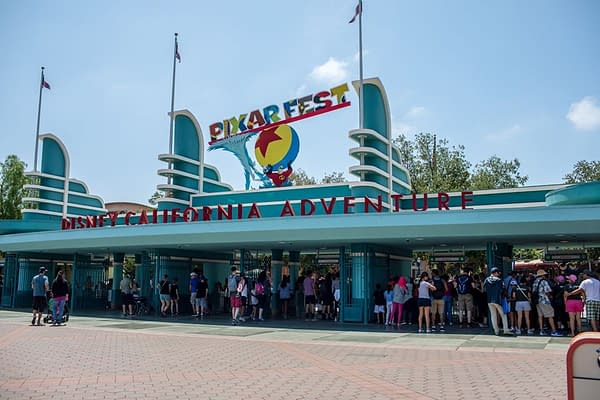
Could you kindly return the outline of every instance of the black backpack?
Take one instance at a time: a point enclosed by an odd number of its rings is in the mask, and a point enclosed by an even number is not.
[[[468,275],[460,275],[457,279],[457,292],[462,295],[471,293],[472,290],[471,279]]]
[[[532,289],[531,297],[531,301],[532,305],[536,305],[539,303],[540,295],[539,296],[540,285],[543,280],[544,279],[534,282]]]
[[[436,288],[436,290],[432,292],[432,294],[433,298],[438,300],[443,298],[445,290],[443,281],[440,277],[440,279],[432,279],[433,284]]]

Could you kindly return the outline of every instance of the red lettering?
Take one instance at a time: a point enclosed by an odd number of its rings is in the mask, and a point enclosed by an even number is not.
[[[203,213],[203,221],[206,221],[211,220],[212,214],[212,210],[210,207],[206,206],[205,205],[202,209]]]
[[[138,220],[138,225],[141,225],[148,224],[148,219],[146,210],[143,210],[140,215],[139,219]]]
[[[124,223],[125,221],[125,225],[131,225],[130,218],[135,215],[135,212],[129,211],[128,211],[125,216]]]
[[[78,216],[80,217],[77,217],[77,224],[78,224],[77,228],[83,228],[85,227],[84,220],[82,216]]]
[[[392,197],[392,199],[394,202],[394,211],[396,212],[400,211],[400,200],[402,199],[403,195],[399,194],[394,194],[390,196]]]
[[[369,206],[370,206],[379,214],[382,210],[382,197],[380,194],[377,198],[377,204],[373,203],[369,197],[367,196],[364,197],[365,202],[364,203],[364,212],[367,213],[369,212]]]
[[[413,194],[412,197],[413,210],[416,211],[425,211],[428,209],[427,194],[428,193],[424,193],[423,196],[423,205],[422,209],[418,209],[417,204],[416,194]]]
[[[252,203],[251,208],[249,212],[247,217],[248,219],[253,218],[261,218],[261,216],[258,208],[256,204],[257,203]]]
[[[232,205],[228,203],[227,207],[227,211],[220,205],[218,205],[217,210],[217,216],[218,220],[222,220],[224,218],[228,220],[232,220]]]
[[[63,218],[61,224],[61,228],[62,230],[66,230],[71,229],[71,224],[69,220],[65,218]]]
[[[466,192],[461,192],[461,205],[462,209],[467,209],[467,208],[467,204],[473,202],[473,198],[471,197],[466,197],[468,196],[472,196],[474,192],[470,191],[464,191]],[[468,208],[468,209],[472,209],[473,208]]]
[[[353,196],[347,196],[345,197],[344,198],[344,214],[346,214],[350,213],[350,208],[353,208],[355,204],[354,203],[355,197]]]
[[[99,227],[104,227],[104,221],[105,215],[100,215],[98,220],[99,224],[98,222]]]
[[[305,216],[306,215],[313,215],[316,209],[315,204],[312,200],[308,199],[305,199],[301,200],[301,215]],[[306,205],[310,205],[309,211],[306,210]]]
[[[237,217],[238,219],[242,219],[243,217],[243,204],[238,204],[237,207]]]
[[[313,98],[313,102],[317,105],[314,110],[318,110],[322,108],[326,108],[331,107],[333,103],[331,99],[329,99],[330,93],[327,91],[323,91],[315,94]]]
[[[179,218],[179,213],[177,213],[181,210],[178,208],[173,208],[171,211],[171,223],[176,223],[177,221],[178,216]]]
[[[280,217],[289,216],[295,216],[294,211],[289,201],[287,199],[281,211]]]
[[[186,222],[193,221],[198,221],[199,215],[197,210],[191,207],[187,207],[183,212],[182,216],[184,221]],[[187,215],[191,213],[191,217]]]
[[[114,211],[112,211],[107,213],[109,218],[110,218],[111,224],[111,226],[115,226],[117,222],[118,212]]]
[[[152,216],[152,222],[153,224],[157,224],[158,220],[158,211],[157,209],[153,209]]]
[[[77,218],[73,217],[70,219],[71,223],[71,228],[69,229],[76,229],[76,219]]]
[[[163,209],[163,215],[162,222],[166,224],[168,221],[168,215],[169,211],[165,209],[164,211]]]
[[[333,210],[336,200],[335,196],[333,199],[332,197],[329,203],[329,207],[326,203],[325,199],[321,198],[320,200],[326,214],[330,215],[331,213],[332,215]]]
[[[94,227],[94,229],[97,225],[97,216],[87,216],[86,219],[86,228],[90,228]]]
[[[448,194],[444,192],[440,192],[439,194],[438,192],[438,210],[443,210],[441,209],[449,210],[449,206],[448,205],[450,198]]]

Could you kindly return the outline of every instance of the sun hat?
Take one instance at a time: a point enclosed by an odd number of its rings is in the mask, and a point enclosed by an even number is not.
[[[541,269],[540,268],[537,272],[536,276],[546,276],[547,274],[547,272],[545,270]]]

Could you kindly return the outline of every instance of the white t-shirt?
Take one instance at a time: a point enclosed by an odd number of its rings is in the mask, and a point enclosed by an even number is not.
[[[418,297],[422,299],[429,299],[430,297],[430,291],[429,293],[430,284],[426,281],[424,280],[420,282],[418,290]]]
[[[586,296],[586,300],[593,300],[600,301],[600,280],[589,278],[581,282],[579,287],[584,290]]]

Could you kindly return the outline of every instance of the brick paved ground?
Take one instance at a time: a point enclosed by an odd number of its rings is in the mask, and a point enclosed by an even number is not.
[[[566,398],[565,357],[568,340],[557,341],[550,338],[500,338],[484,335],[419,335],[411,333],[310,330],[239,326],[235,327],[205,323],[189,324],[158,321],[131,321],[100,318],[73,318],[66,327],[29,327],[29,314],[0,310],[0,399],[253,399],[369,399],[562,399]]]

